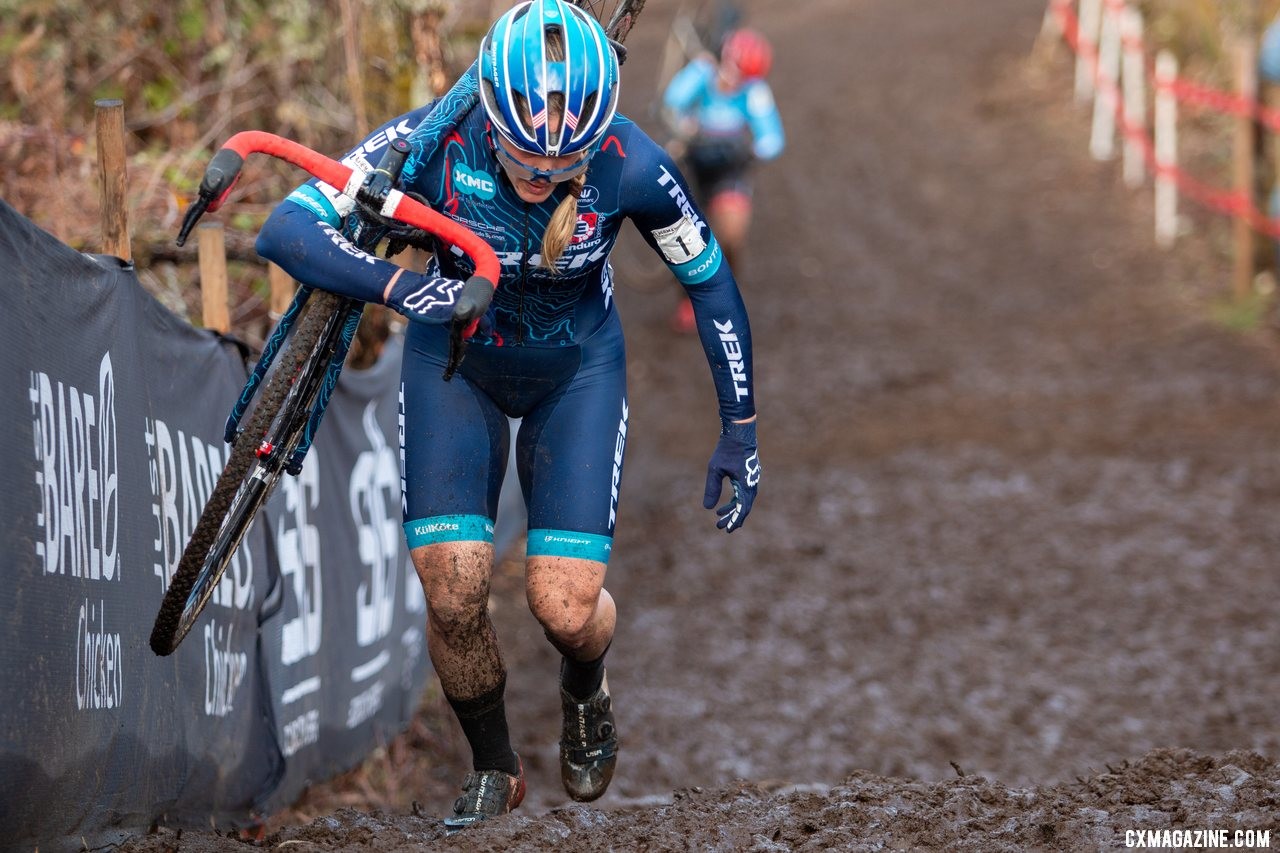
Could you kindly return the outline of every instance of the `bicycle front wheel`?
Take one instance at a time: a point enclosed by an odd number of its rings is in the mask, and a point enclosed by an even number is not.
[[[227,465],[220,475],[199,518],[162,601],[150,638],[151,649],[159,656],[171,655],[189,632],[214,593],[230,561],[261,506],[265,503],[301,440],[319,391],[328,362],[342,326],[339,315],[345,318],[341,297],[319,290],[311,296],[306,313],[279,355],[277,365],[262,391],[243,431],[235,439]]]

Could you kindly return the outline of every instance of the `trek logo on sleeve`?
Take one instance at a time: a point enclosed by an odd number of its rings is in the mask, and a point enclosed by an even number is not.
[[[376,263],[375,258],[358,248],[334,228],[326,223],[317,221],[317,225],[329,238],[333,244],[346,254],[363,261],[371,265]]]
[[[745,365],[745,360],[739,339],[733,328],[733,324],[731,320],[723,322],[713,321],[729,365],[731,379],[733,380],[736,399],[741,400],[749,395]]]
[[[661,173],[657,182],[662,187],[667,188],[668,195],[676,202],[685,218],[694,224],[699,232],[706,226],[703,220],[698,216],[679,182],[666,168],[660,165],[658,168]]]

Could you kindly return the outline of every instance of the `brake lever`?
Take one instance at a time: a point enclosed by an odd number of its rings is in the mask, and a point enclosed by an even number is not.
[[[465,356],[466,344],[463,334],[468,322],[455,317],[451,322],[449,341],[449,355],[443,375],[443,381],[450,382]]]
[[[212,158],[201,181],[198,198],[188,209],[177,239],[177,246],[182,247],[195,224],[205,212],[216,211],[226,199],[239,177],[245,159],[240,154],[230,148],[221,148]]]
[[[211,200],[202,193],[187,209],[176,242],[177,247],[183,247],[190,233],[198,221],[208,208]]]
[[[494,290],[494,285],[482,276],[474,275],[466,281],[457,301],[450,327],[450,337],[449,356],[443,376],[445,381],[450,381],[465,356],[466,340],[476,332],[481,318],[489,308]]]

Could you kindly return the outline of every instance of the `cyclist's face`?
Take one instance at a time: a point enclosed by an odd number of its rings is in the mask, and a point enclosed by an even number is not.
[[[525,202],[538,203],[549,198],[558,180],[552,178],[569,179],[577,172],[572,168],[585,161],[590,152],[585,151],[563,156],[553,157],[526,152],[509,143],[501,134],[494,132],[494,137],[503,152],[517,163],[509,164],[504,156],[499,158],[519,197]],[[519,169],[521,165],[528,169]]]

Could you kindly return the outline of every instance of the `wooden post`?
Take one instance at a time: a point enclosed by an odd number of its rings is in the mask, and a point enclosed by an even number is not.
[[[101,194],[101,216],[104,253],[118,257],[128,261],[132,259],[127,219],[126,168],[123,101],[116,99],[95,100],[96,135]]]
[[[1088,103],[1094,95],[1095,77],[1098,59],[1097,44],[1101,19],[1102,0],[1080,0],[1077,36],[1077,60],[1075,72],[1075,94],[1077,103]]]
[[[1234,158],[1234,188],[1241,205],[1233,221],[1233,294],[1238,299],[1246,298],[1252,291],[1255,268],[1255,233],[1251,219],[1251,213],[1255,206],[1255,131],[1256,113],[1251,110],[1246,114],[1238,115],[1235,122]],[[1251,38],[1243,37],[1236,40],[1235,48],[1239,97],[1252,108],[1257,106],[1257,83],[1256,48]]]
[[[273,317],[280,317],[288,308],[292,300],[295,290],[294,282],[287,272],[274,263],[268,263],[268,274],[270,291],[269,296],[269,311]]]
[[[221,333],[227,333],[230,329],[228,298],[228,281],[224,234],[221,222],[205,222],[197,227],[203,326]]]
[[[1155,188],[1155,235],[1157,243],[1163,247],[1172,247],[1178,232],[1178,192],[1176,179],[1177,161],[1177,100],[1172,88],[1178,76],[1178,62],[1171,52],[1162,49],[1157,56],[1155,71],[1154,143],[1156,163]]]
[[[1126,5],[1121,18],[1121,38],[1123,49],[1123,69],[1122,74],[1125,127],[1124,164],[1123,172],[1126,185],[1137,188],[1144,182],[1146,173],[1145,154],[1143,147],[1134,136],[1146,136],[1146,80],[1143,44],[1144,26],[1140,12],[1134,8]]]
[[[1095,85],[1096,89],[1092,130],[1090,142],[1090,152],[1094,159],[1102,161],[1110,160],[1114,157],[1116,116],[1119,103],[1118,85],[1121,67],[1120,8],[1122,4],[1106,0],[1102,17]]]
[[[411,22],[411,38],[414,48],[416,66],[411,96],[414,103],[424,103],[444,93],[449,86],[440,32],[442,13],[432,6],[423,11],[413,14]]]
[[[367,135],[369,130],[360,64],[359,36],[356,22],[357,17],[352,6],[352,0],[341,0],[340,5],[344,31],[344,50],[349,93],[354,108],[357,135],[363,137]]]

